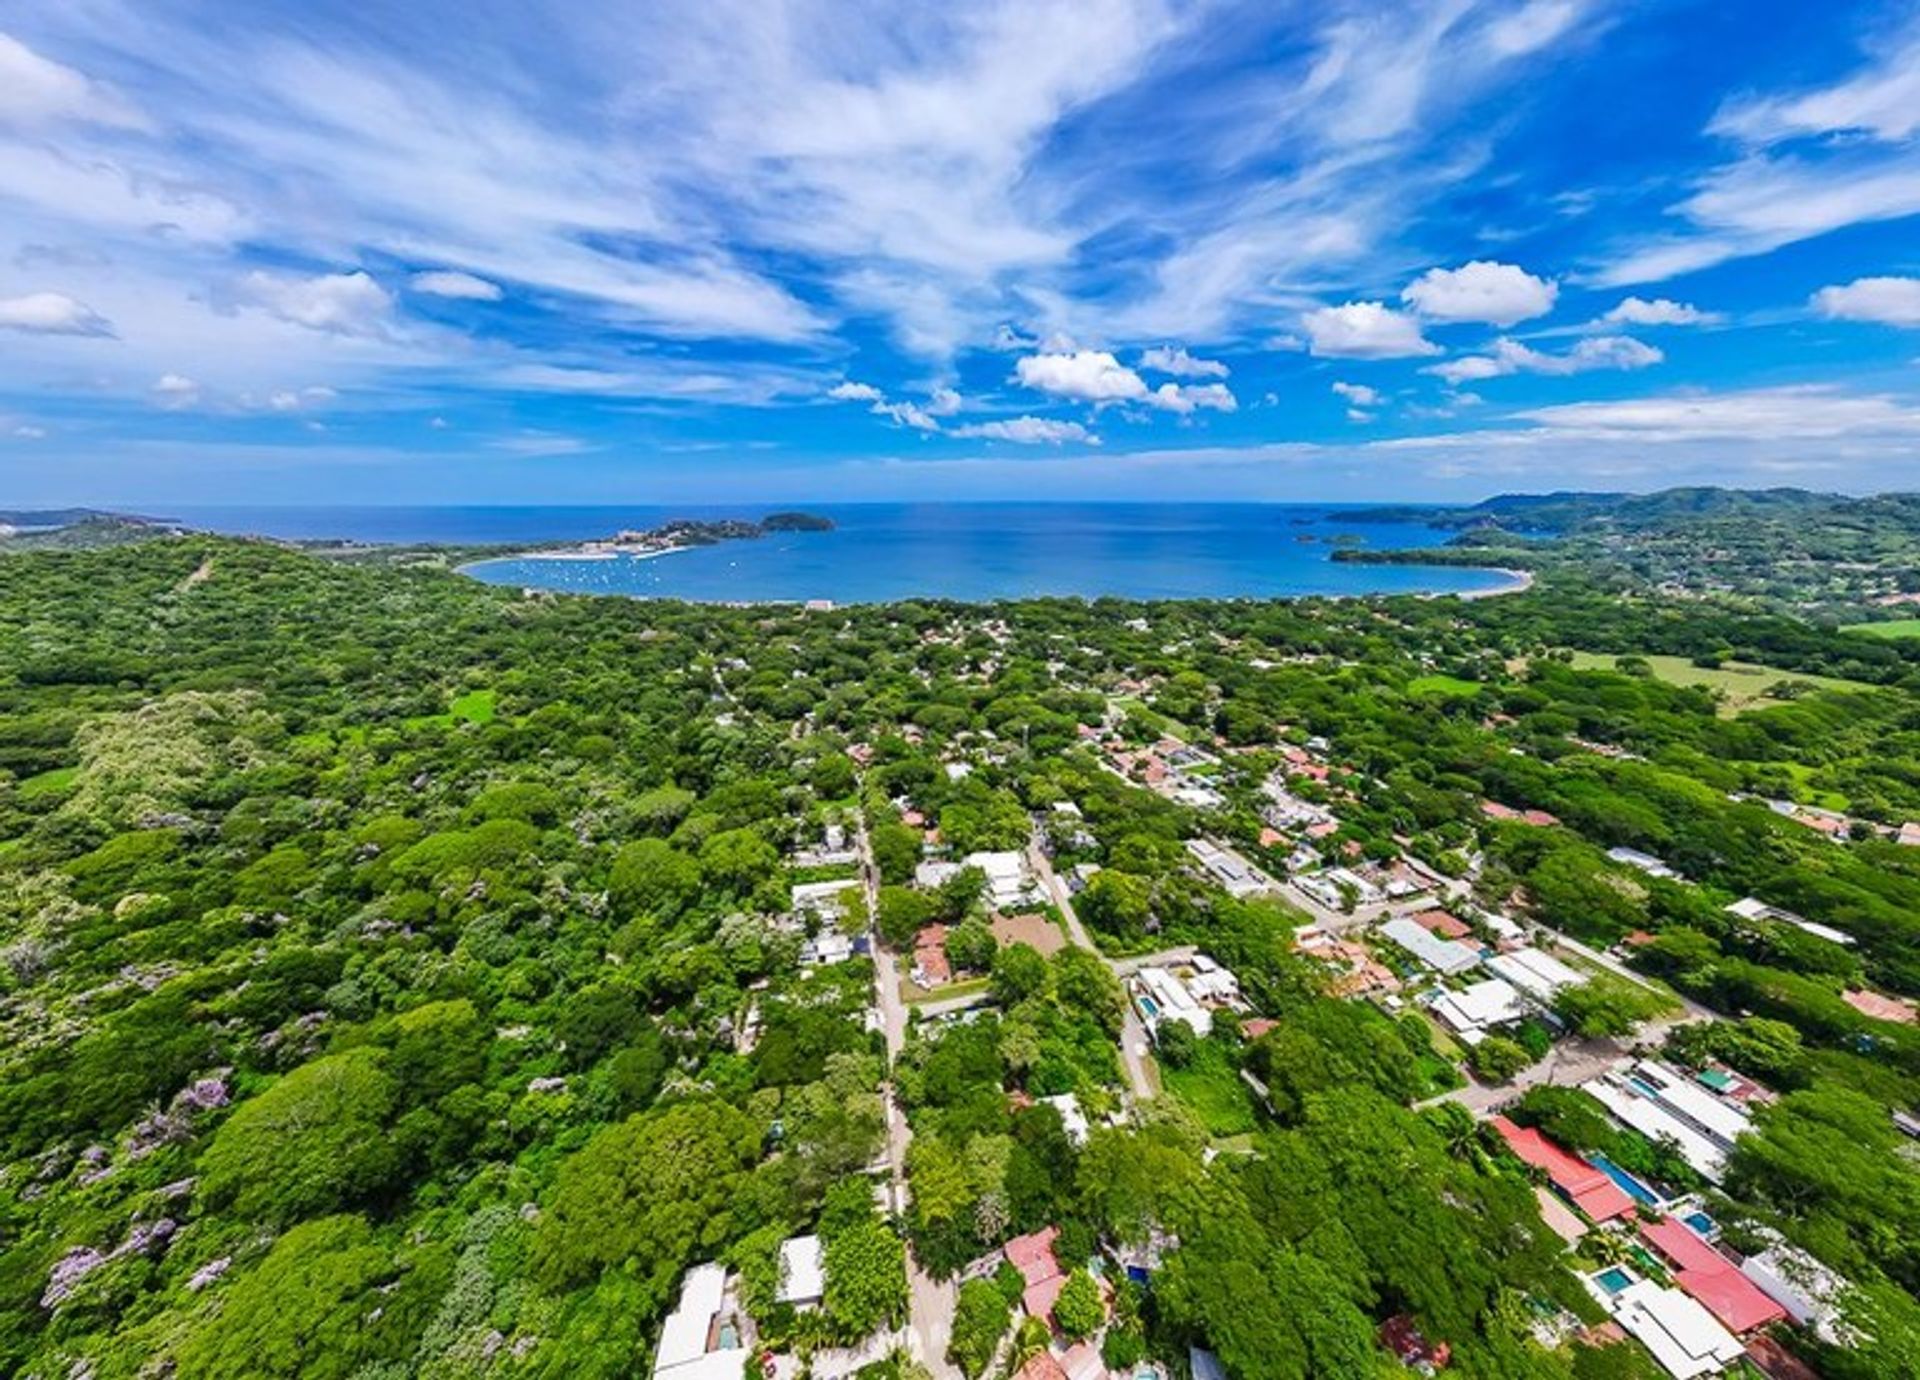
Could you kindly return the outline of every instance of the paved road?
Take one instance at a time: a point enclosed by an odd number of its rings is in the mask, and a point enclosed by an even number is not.
[[[1113,961],[1103,956],[1075,912],[1070,894],[1053,869],[1050,859],[1036,837],[1030,842],[1027,852],[1029,861],[1051,900],[1063,916],[1071,942],[1100,956],[1120,979],[1150,959]],[[1136,1101],[1150,1099],[1157,1094],[1159,1086],[1157,1072],[1152,1060],[1150,1038],[1131,1001],[1124,1004],[1123,1026],[1119,1039],[1119,1049],[1131,1092]]]
[[[1623,1046],[1611,1039],[1589,1040],[1568,1039],[1559,1043],[1547,1057],[1519,1074],[1507,1084],[1491,1085],[1470,1080],[1466,1086],[1417,1103],[1416,1108],[1451,1102],[1467,1107],[1476,1117],[1484,1117],[1518,1098],[1534,1086],[1572,1086],[1592,1079],[1613,1066],[1627,1052]]]
[[[906,1116],[898,1104],[890,1072],[903,1049],[908,1016],[900,995],[900,979],[894,954],[880,943],[877,929],[869,935],[875,964],[876,996],[887,1050],[888,1076],[882,1090],[887,1117],[887,1154],[890,1178],[890,1200],[895,1214],[904,1214],[908,1204],[906,1157],[912,1134]],[[908,1272],[910,1290],[909,1323],[900,1339],[908,1351],[937,1380],[963,1380],[961,1371],[946,1359],[957,1295],[954,1285],[940,1283],[924,1272],[909,1249]],[[857,838],[870,915],[877,916],[879,878],[864,823]]]

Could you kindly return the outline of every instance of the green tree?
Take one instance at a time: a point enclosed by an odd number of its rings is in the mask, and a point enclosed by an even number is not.
[[[1486,1081],[1503,1084],[1532,1064],[1533,1060],[1524,1046],[1503,1036],[1489,1035],[1471,1049],[1469,1057],[1476,1074]]]
[[[828,1237],[824,1244],[825,1290],[823,1308],[838,1335],[849,1342],[864,1338],[879,1328],[895,1326],[905,1315],[908,1300],[904,1243],[878,1220],[861,1223]]]
[[[1047,990],[1050,972],[1045,958],[1032,946],[1017,942],[999,951],[992,964],[991,988],[995,1000],[1005,1007],[1010,1007],[1027,998],[1044,994]]]
[[[993,1357],[1010,1318],[1009,1306],[989,1279],[973,1279],[962,1284],[958,1292],[947,1357],[971,1380],[983,1374]]]
[[[651,913],[670,918],[684,911],[700,894],[701,878],[699,863],[662,840],[649,838],[625,846],[618,854],[610,874],[610,895],[624,913]]]
[[[1090,1274],[1085,1269],[1076,1269],[1071,1273],[1059,1294],[1053,1309],[1053,1320],[1063,1335],[1076,1340],[1090,1336],[1104,1322],[1105,1310],[1098,1286]]]
[[[283,1224],[370,1198],[389,1185],[400,1166],[387,1127],[401,1091],[377,1051],[362,1049],[318,1059],[300,1067],[239,1107],[219,1129],[201,1160],[201,1190],[208,1203],[248,1218]]]

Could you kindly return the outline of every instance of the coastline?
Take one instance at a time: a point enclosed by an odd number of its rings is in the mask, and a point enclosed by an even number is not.
[[[1537,577],[1533,571],[1509,567],[1480,567],[1495,571],[1509,577],[1509,583],[1500,587],[1481,590],[1474,590],[1457,592],[1454,597],[1464,600],[1478,600],[1525,593],[1537,583]]]

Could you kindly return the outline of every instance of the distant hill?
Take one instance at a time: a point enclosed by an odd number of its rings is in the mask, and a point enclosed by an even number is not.
[[[0,511],[0,554],[13,554],[36,551],[100,549],[179,533],[185,529],[170,520],[84,509]]]
[[[1860,499],[1793,488],[1749,490],[1708,487],[1682,487],[1645,494],[1563,491],[1540,494],[1502,494],[1472,505],[1450,508],[1395,507],[1364,510],[1349,516],[1379,522],[1415,522],[1448,529],[1496,528],[1518,533],[1568,533],[1595,525],[1631,530],[1683,520],[1753,517],[1777,518],[1797,514],[1827,513],[1853,506],[1900,500],[1906,496],[1888,495],[1881,499]]]

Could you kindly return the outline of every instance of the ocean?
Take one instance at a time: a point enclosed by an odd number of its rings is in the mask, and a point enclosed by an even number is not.
[[[518,556],[475,563],[467,573],[490,583],[570,592],[711,601],[786,601],[881,602],[923,597],[974,601],[1047,595],[1152,599],[1487,592],[1507,587],[1512,578],[1499,571],[1334,562],[1336,541],[1378,548],[1438,545],[1451,533],[1418,525],[1359,522],[1337,505],[980,503],[738,506],[190,508],[168,514],[209,530],[286,538],[463,544],[580,541],[658,525],[672,518],[760,517],[786,506],[833,518],[835,531],[778,534],[645,558],[589,560]]]

